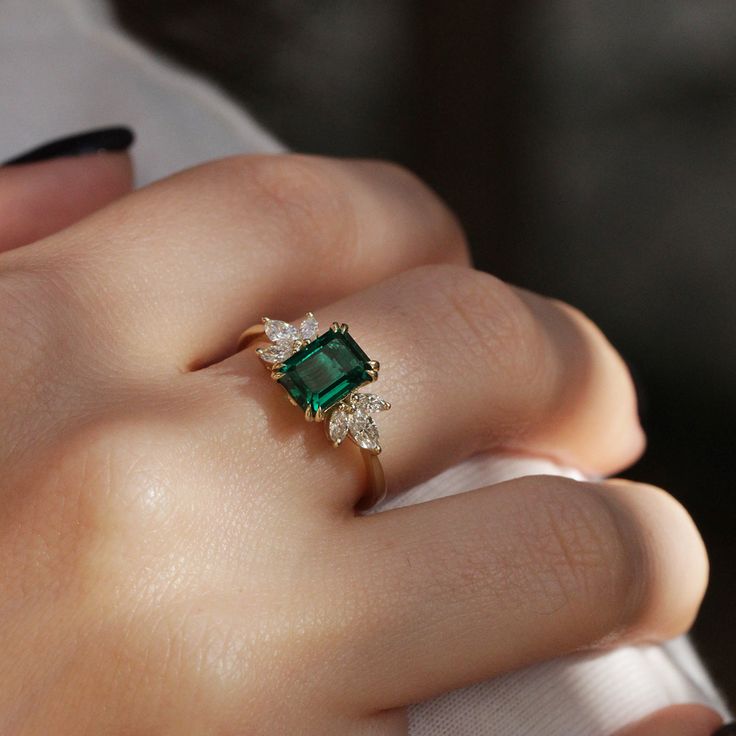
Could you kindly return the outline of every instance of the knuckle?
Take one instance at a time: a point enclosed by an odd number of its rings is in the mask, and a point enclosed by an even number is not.
[[[433,248],[427,262],[453,263],[468,266],[471,259],[466,234],[457,216],[433,189],[411,170],[396,162],[372,159],[367,161],[350,162],[350,166],[369,167],[372,175],[371,179],[379,185],[385,185],[384,190],[412,212],[413,221],[421,225],[425,240],[430,240]]]
[[[552,333],[558,336],[556,342],[568,347],[556,351],[557,362],[561,367],[561,379],[557,383],[555,407],[561,413],[577,417],[595,428],[587,436],[599,447],[605,448],[604,469],[607,473],[629,466],[642,455],[646,442],[639,416],[637,391],[632,374],[625,362],[597,325],[578,309],[566,303],[551,299],[546,301],[552,309],[549,314],[555,323]],[[608,420],[602,425],[598,419],[603,413]]]
[[[419,303],[431,302],[428,309],[422,310],[434,324],[442,324],[452,349],[467,359],[479,361],[508,387],[512,381],[524,387],[524,394],[536,401],[534,390],[540,384],[538,373],[548,365],[545,353],[547,346],[542,329],[529,307],[520,297],[515,289],[492,275],[466,267],[451,265],[431,265],[415,270],[415,282]]]
[[[320,157],[297,154],[282,154],[234,157],[218,164],[229,178],[238,180],[238,191],[246,190],[255,200],[271,227],[278,228],[283,243],[296,241],[309,247],[312,252],[317,251],[333,257],[339,254],[341,248],[349,247],[356,239],[356,218],[348,191],[337,179],[331,167]]]
[[[171,468],[177,467],[175,445],[168,432],[152,421],[149,412],[144,409],[138,412],[130,404],[124,411],[101,415],[85,424],[68,440],[62,440],[64,456],[85,473],[75,488],[81,496],[80,510],[88,510],[93,522],[97,516],[110,517],[111,513],[115,516],[118,531],[136,536],[144,527],[153,532],[161,525],[173,520],[175,496],[172,486],[175,481]]]
[[[16,474],[22,473],[10,500],[15,537],[9,542],[22,587],[29,591],[47,589],[83,600],[93,600],[100,606],[113,605],[120,590],[125,589],[128,601],[144,608],[155,600],[166,601],[167,584],[176,573],[171,554],[176,548],[179,562],[185,558],[192,542],[188,541],[192,523],[185,506],[192,503],[191,494],[187,495],[187,472],[173,473],[170,469],[182,464],[173,442],[159,436],[140,411],[138,420],[112,416],[89,419],[65,428],[65,433],[37,450],[33,467],[17,468]],[[193,564],[185,579],[196,578],[199,568]]]
[[[641,600],[646,597],[647,577],[642,574],[645,568],[644,549],[636,534],[623,523],[618,512],[592,484],[578,484],[574,486],[562,479],[550,477],[545,481],[545,494],[533,493],[523,501],[530,506],[518,515],[528,560],[550,612],[565,608],[592,642],[628,628],[637,617]]]
[[[175,523],[175,498],[172,474],[172,442],[167,442],[145,411],[138,412],[129,404],[125,411],[100,415],[70,424],[44,449],[42,461],[37,463],[31,481],[34,487],[28,502],[46,518],[55,520],[71,532],[65,541],[79,548],[92,547],[97,551],[87,562],[96,565],[99,561],[116,559],[116,555],[100,554],[100,549],[114,547],[119,551],[134,552],[142,535],[157,535],[170,524]]]

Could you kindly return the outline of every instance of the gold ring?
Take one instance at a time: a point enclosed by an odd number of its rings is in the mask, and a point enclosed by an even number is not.
[[[254,350],[271,373],[271,378],[285,389],[288,400],[303,411],[307,422],[323,422],[328,439],[338,448],[348,437],[359,447],[367,468],[368,488],[358,505],[359,510],[370,508],[386,495],[386,483],[379,457],[381,450],[378,428],[371,414],[391,409],[389,402],[375,394],[359,392],[360,388],[378,380],[380,364],[368,358],[349,332],[348,325],[334,322],[328,331],[319,336],[318,321],[310,311],[298,325],[264,317],[261,324],[247,328],[238,339],[237,350],[242,350],[264,335],[268,342]]]

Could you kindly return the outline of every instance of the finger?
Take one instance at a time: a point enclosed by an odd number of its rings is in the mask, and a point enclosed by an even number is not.
[[[467,263],[465,240],[455,219],[435,195],[399,167],[374,162],[340,161],[300,156],[253,156],[228,159],[191,170],[138,192],[44,247],[42,258],[54,260],[59,271],[95,313],[105,312],[119,334],[122,326],[136,324],[133,339],[143,340],[151,362],[160,356],[167,368],[205,364],[232,352],[239,332],[266,311],[290,311],[333,300],[403,269],[427,262]],[[140,352],[137,343],[130,352]]]
[[[374,684],[371,693],[384,707],[417,701],[549,658],[588,648],[672,637],[689,628],[702,598],[707,576],[707,559],[701,539],[686,512],[671,497],[654,488],[627,483],[592,484],[541,476],[516,480],[478,491],[349,521],[345,542],[354,564],[345,574],[361,576],[359,618],[352,630],[365,632],[353,642],[358,672],[348,673]]]
[[[644,442],[636,411],[635,392],[626,366],[598,330],[586,319],[567,306],[509,286],[486,274],[456,266],[433,266],[412,270],[317,311],[324,328],[334,320],[345,321],[361,348],[381,365],[379,382],[365,389],[391,401],[392,411],[376,415],[384,451],[380,454],[391,493],[409,488],[468,457],[489,450],[523,452],[552,457],[562,463],[594,473],[612,473],[628,465],[639,455]],[[293,490],[297,499],[325,510],[349,510],[364,490],[365,476],[355,448],[348,440],[335,450],[316,427],[303,425],[296,409],[284,401],[285,389],[271,382],[252,348],[206,370],[200,381],[231,383],[230,408],[214,412],[215,421],[234,436],[247,432],[254,451],[260,456],[262,471]],[[313,466],[315,475],[298,472],[305,465]],[[195,381],[186,378],[187,395]],[[321,479],[320,489],[313,488],[315,476]],[[279,461],[287,453],[291,462]],[[278,443],[278,453],[269,448]]]
[[[3,224],[0,234],[0,253],[31,243],[61,230],[128,193],[132,187],[132,169],[130,157],[124,153],[106,153],[104,154],[60,158],[52,160],[0,168],[0,220]]]
[[[661,710],[616,733],[616,736],[716,736],[716,731],[722,723],[722,719],[716,712],[709,708],[698,704],[685,704],[672,706]]]

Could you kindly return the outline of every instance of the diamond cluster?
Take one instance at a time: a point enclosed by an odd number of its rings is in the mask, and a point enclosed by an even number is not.
[[[318,322],[312,313],[308,313],[298,327],[283,321],[264,318],[265,334],[273,344],[257,350],[258,354],[264,362],[272,364],[284,362],[296,352],[316,338],[318,333]]]
[[[363,394],[354,392],[334,408],[329,417],[328,432],[330,439],[337,448],[348,435],[360,447],[378,454],[381,450],[378,427],[370,414],[388,410],[391,406],[389,402],[374,394]]]

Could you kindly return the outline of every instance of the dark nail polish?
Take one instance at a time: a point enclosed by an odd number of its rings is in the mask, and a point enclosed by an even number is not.
[[[59,158],[80,156],[97,153],[126,151],[132,144],[134,140],[134,134],[129,128],[120,126],[89,131],[62,138],[49,142],[4,162],[3,166],[19,165],[44,161]]]
[[[724,726],[713,734],[713,736],[736,736],[736,723],[732,723]]]

